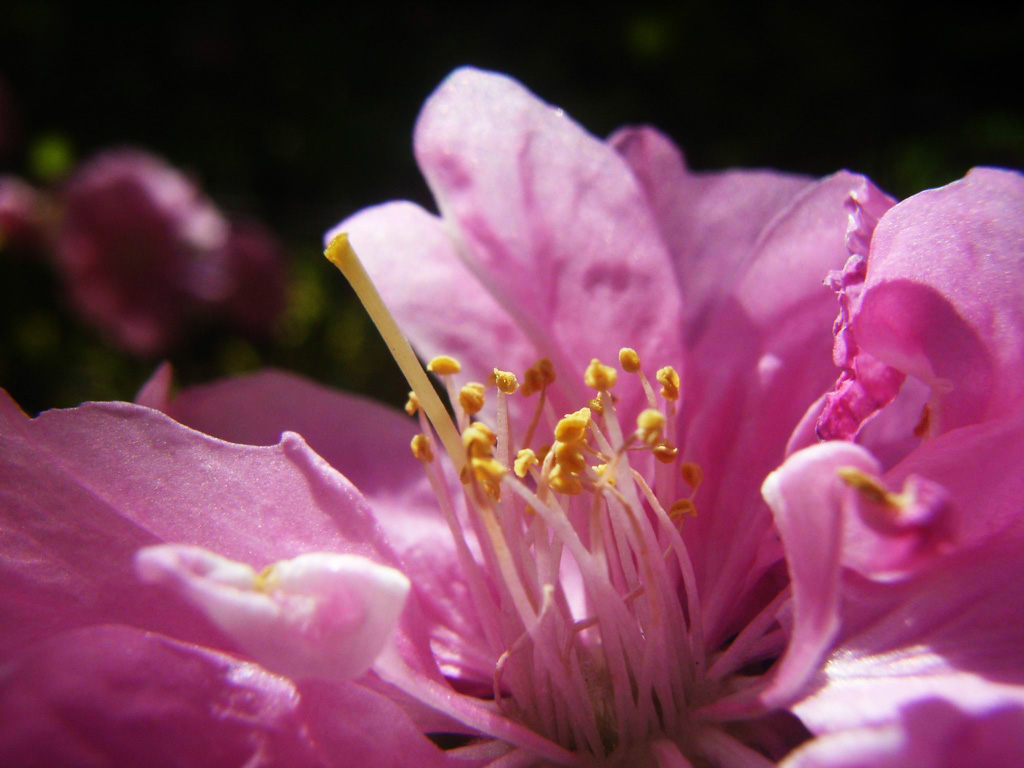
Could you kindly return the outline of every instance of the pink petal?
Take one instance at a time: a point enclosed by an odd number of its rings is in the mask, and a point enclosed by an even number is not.
[[[327,758],[303,727],[299,695],[292,683],[257,666],[220,653],[127,627],[102,625],[50,637],[7,668],[0,696],[0,763],[11,766],[116,766],[139,765],[168,766],[323,766],[342,763]]]
[[[791,204],[813,181],[806,177],[767,171],[739,170],[698,174],[688,170],[681,152],[669,139],[652,127],[620,128],[609,140],[609,144],[623,156],[643,189],[672,258],[684,299],[688,325],[694,333],[718,304],[727,299],[755,255],[755,243],[772,219]]]
[[[163,407],[168,414],[183,423],[217,437],[245,444],[274,445],[285,430],[300,433],[310,446],[355,484],[368,502],[387,541],[396,552],[429,619],[437,624],[431,632],[444,637],[441,657],[446,675],[479,678],[479,659],[494,655],[484,647],[482,632],[457,560],[452,539],[421,465],[412,456],[407,446],[419,425],[405,414],[358,396],[344,394],[285,372],[271,370],[185,389]],[[489,682],[494,662],[484,676]]]
[[[175,420],[208,434],[237,444],[275,446],[285,432],[298,432],[313,450],[351,481],[371,506],[379,523],[386,529],[389,543],[401,551],[429,539],[431,546],[452,549],[450,537],[422,468],[407,447],[413,435],[419,431],[417,422],[406,415],[367,398],[345,394],[283,371],[268,370],[184,389],[162,409]]]
[[[460,257],[539,350],[554,361],[563,390],[581,401],[581,370],[593,356],[614,363],[621,346],[633,346],[648,366],[678,360],[679,297],[665,287],[673,283],[671,265],[644,196],[627,165],[612,149],[587,133],[559,110],[546,105],[516,82],[502,75],[461,68],[450,75],[428,100],[419,117],[415,135],[416,156],[443,215],[451,225]]]
[[[1024,531],[1024,474],[1021,470],[1021,458],[1024,454],[1024,411],[1019,410],[1012,417],[988,421],[950,431],[925,442],[883,477],[886,484],[896,489],[913,477],[923,477],[942,486],[947,496],[947,511],[936,533],[940,536],[945,551],[976,546],[996,536],[1020,536]]]
[[[495,367],[521,374],[542,355],[506,311],[461,260],[448,230],[441,219],[408,202],[393,202],[363,210],[334,227],[324,238],[328,242],[337,233],[348,232],[353,246],[392,313],[422,358],[428,360],[440,354],[452,355],[460,361],[464,370],[455,377],[458,382],[485,381]],[[522,417],[527,418],[530,404],[523,402]],[[493,404],[493,390],[488,398]]]
[[[844,636],[827,660],[811,694],[792,708],[813,732],[831,731],[895,722],[900,709],[919,700],[935,697],[948,699],[968,711],[979,712],[1001,702],[1015,701],[1024,705],[1024,659],[1019,651],[1024,645],[1024,568],[1020,539],[996,540],[986,546],[945,558],[938,566],[906,583],[887,585],[873,583],[858,590],[858,582],[848,583]]]
[[[707,707],[701,712],[715,719],[762,714],[789,703],[817,669],[839,626],[838,603],[842,529],[842,506],[843,488],[836,471],[841,466],[863,466],[866,462],[863,450],[847,443],[834,442],[815,446],[795,453],[765,480],[763,487],[764,496],[773,513],[777,529],[785,550],[793,597],[793,627],[785,653],[775,664],[765,684],[747,689]]]
[[[370,509],[356,489],[292,433],[274,447],[241,446],[217,440],[183,427],[157,411],[123,403],[88,404],[68,411],[50,411],[30,420],[5,396],[0,399],[0,486],[3,490],[2,569],[3,645],[15,645],[51,630],[102,621],[128,621],[206,643],[225,644],[205,621],[176,601],[164,602],[134,580],[131,559],[138,548],[163,541],[200,545],[230,558],[259,566],[314,550],[358,554],[384,564],[398,564]],[[411,601],[402,624],[424,670],[433,665],[417,608]]]
[[[938,402],[932,413],[933,434],[1001,414],[1015,406],[1024,390],[1024,299],[1019,278],[1024,262],[1024,177],[1017,173],[993,169],[974,169],[961,181],[913,196],[892,209],[879,221],[872,243],[865,288],[853,310],[852,330],[862,348],[882,361],[933,386]]]
[[[141,387],[134,398],[136,404],[162,411],[166,413],[171,400],[174,380],[174,371],[170,361],[163,361],[154,371],[150,377]]]
[[[408,766],[427,768],[448,765],[465,765],[454,760],[440,750],[411,722],[407,713],[389,698],[355,684],[337,686],[310,682],[302,685],[300,706],[311,736],[325,753],[340,766],[372,766],[376,768],[404,768]]]
[[[135,557],[136,570],[143,581],[169,586],[203,613],[267,669],[298,679],[324,679],[336,682],[354,679],[367,671],[394,632],[410,588],[409,580],[399,571],[355,555],[309,553],[271,565],[257,576],[254,569],[197,547],[163,545],[144,548]]]
[[[998,707],[977,715],[969,715],[952,704],[939,700],[925,700],[901,710],[899,722],[871,728],[859,728],[822,736],[803,746],[781,763],[782,768],[902,768],[906,766],[928,766],[932,768],[999,768],[1024,765],[1024,707],[1010,705]]]
[[[847,261],[847,199],[869,183],[862,177],[843,172],[806,187],[789,205],[776,214],[757,238],[729,297],[723,298],[702,324],[694,326],[685,387],[688,418],[684,456],[704,467],[705,484],[695,501],[700,509],[714,509],[714,514],[698,515],[689,528],[701,592],[718,615],[708,615],[709,631],[726,629],[720,618],[731,609],[730,600],[740,595],[762,575],[750,572],[761,548],[772,546],[771,519],[760,497],[760,481],[782,461],[794,430],[799,428],[809,407],[835,382],[836,372],[831,358],[832,326],[837,309],[834,293],[822,284],[824,277]]]

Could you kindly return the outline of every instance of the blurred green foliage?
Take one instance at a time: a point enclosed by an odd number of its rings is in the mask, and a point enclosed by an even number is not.
[[[18,105],[21,145],[0,168],[42,182],[63,178],[73,161],[106,146],[132,144],[160,154],[195,177],[226,212],[256,216],[279,234],[290,254],[289,306],[271,338],[248,339],[218,327],[201,328],[169,355],[185,385],[272,364],[400,405],[406,388],[343,281],[320,257],[321,233],[341,218],[367,205],[399,197],[433,205],[412,159],[411,132],[421,102],[450,69],[467,63],[508,72],[600,136],[625,123],[653,122],[675,138],[697,170],[742,165],[824,175],[844,166],[867,174],[898,197],[960,177],[973,164],[1024,167],[1024,106],[1019,88],[1007,89],[1004,76],[1019,66],[1024,10],[932,6],[926,16],[878,2],[808,10],[803,6],[770,3],[752,11],[704,3],[626,5],[601,13],[571,3],[548,8],[506,3],[455,14],[438,4],[402,2],[327,12],[292,3],[257,12],[251,4],[78,4],[9,0],[0,9],[0,70]],[[30,412],[89,399],[130,398],[160,360],[130,358],[82,325],[68,309],[50,266],[31,255],[0,249],[0,383]]]

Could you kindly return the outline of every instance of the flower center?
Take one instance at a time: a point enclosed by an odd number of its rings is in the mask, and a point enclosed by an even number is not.
[[[664,735],[679,745],[690,741],[691,713],[715,697],[723,675],[737,666],[721,657],[707,670],[700,605],[692,563],[680,530],[686,518],[697,514],[694,498],[704,478],[699,465],[679,461],[679,449],[672,444],[681,379],[671,366],[656,371],[657,395],[634,350],[625,348],[619,354],[620,368],[641,385],[647,401],[633,428],[623,429],[612,393],[620,373],[594,359],[582,376],[596,396],[577,411],[558,417],[546,396],[556,377],[551,363],[543,359],[524,373],[522,385],[513,373],[495,369],[487,384],[474,382],[455,389],[459,363],[451,357],[437,357],[426,366],[446,385],[455,418],[450,416],[343,235],[332,240],[325,255],[348,277],[412,386],[407,411],[418,416],[423,431],[412,440],[412,453],[422,462],[455,541],[458,556],[486,641],[497,658],[492,681],[495,704],[505,716],[570,749],[614,761]],[[466,513],[454,502],[434,454],[435,441],[440,441],[464,487]],[[509,406],[511,397],[537,397],[528,422],[513,424]],[[491,392],[495,398],[494,426],[476,420]]]

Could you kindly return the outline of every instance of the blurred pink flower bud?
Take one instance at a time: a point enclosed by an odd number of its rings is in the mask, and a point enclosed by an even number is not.
[[[10,246],[17,247],[34,247],[40,245],[44,237],[45,215],[46,204],[41,194],[33,187],[16,176],[0,176],[0,249]]]
[[[241,330],[252,333],[264,333],[284,308],[286,275],[283,250],[270,232],[260,224],[251,221],[233,222],[227,246],[227,270],[231,278],[231,288],[223,309],[229,320]]]
[[[86,318],[122,346],[138,354],[157,354],[175,342],[197,316],[223,316],[247,332],[264,331],[283,305],[284,271],[280,248],[260,226],[248,224],[233,226],[190,180],[160,159],[140,151],[123,149],[103,153],[81,165],[65,189],[65,213],[56,248],[56,259],[74,303]]]
[[[146,355],[161,351],[179,336],[189,316],[205,303],[217,303],[227,292],[224,253],[230,226],[220,213],[185,176],[156,157],[134,150],[117,150],[100,155],[80,166],[65,189],[65,215],[55,254],[74,304],[89,320],[129,350]]]

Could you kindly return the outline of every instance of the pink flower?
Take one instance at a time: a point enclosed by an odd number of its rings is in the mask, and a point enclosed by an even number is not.
[[[57,242],[56,261],[74,303],[83,315],[119,344],[138,354],[156,354],[170,347],[198,316],[224,313],[248,330],[264,330],[283,304],[283,279],[280,250],[263,230],[251,226],[233,227],[193,183],[160,159],[138,151],[118,150],[99,155],[78,168],[64,191],[65,213]]]
[[[1022,660],[1021,517],[1020,300],[1024,183],[1015,173],[986,171],[895,205],[862,177],[844,172],[818,182],[766,172],[691,173],[672,144],[651,129],[627,129],[603,143],[505,77],[460,69],[429,99],[417,125],[416,152],[443,217],[403,202],[367,209],[341,225],[401,326],[425,358],[454,353],[434,366],[453,393],[458,430],[419,382],[415,388],[438,433],[409,455],[410,422],[384,408],[272,372],[168,395],[169,369],[156,375],[139,400],[229,443],[203,436],[143,406],[96,404],[30,419],[0,401],[3,649],[8,682],[0,699],[0,756],[10,762],[119,764],[173,754],[215,764],[690,765],[935,765],[1006,761],[1024,752],[1021,730]],[[329,255],[367,293],[344,238],[331,240]],[[467,733],[473,741],[442,753],[422,733]],[[387,334],[415,383],[414,360],[392,328]],[[814,442],[832,424],[855,441]],[[524,371],[519,392],[505,371]]]

